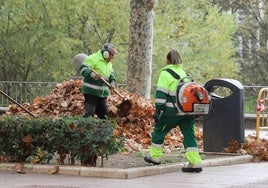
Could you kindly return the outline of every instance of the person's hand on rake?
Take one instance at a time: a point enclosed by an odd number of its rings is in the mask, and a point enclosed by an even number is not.
[[[100,74],[96,74],[96,73],[92,71],[90,74],[90,78],[91,77],[96,80],[97,80],[101,79],[101,75]]]

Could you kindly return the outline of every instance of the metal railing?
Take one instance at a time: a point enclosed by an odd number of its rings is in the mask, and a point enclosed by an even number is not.
[[[57,83],[55,82],[22,82],[4,81],[0,81],[0,89],[19,103],[32,103],[35,97],[44,97],[52,91]],[[252,114],[256,114],[256,110],[258,94],[261,89],[268,86],[243,86],[245,95],[244,100],[244,113]],[[6,107],[8,106],[13,103],[9,99],[2,95],[0,95],[0,107]],[[224,90],[218,90],[221,92],[227,92]],[[122,84],[119,86],[123,88]]]
[[[4,81],[0,81],[0,89],[9,96],[19,103],[31,103],[34,99],[35,97],[40,96],[38,97],[43,97],[50,93],[57,83],[55,82],[22,82]],[[5,107],[9,106],[13,102],[3,95],[0,95],[0,105],[1,107]]]

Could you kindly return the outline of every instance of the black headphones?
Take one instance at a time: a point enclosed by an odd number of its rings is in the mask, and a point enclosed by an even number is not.
[[[107,43],[103,45],[102,48],[101,52],[102,52],[104,58],[107,59],[109,56],[112,49],[116,49],[115,48],[112,44],[108,43]]]

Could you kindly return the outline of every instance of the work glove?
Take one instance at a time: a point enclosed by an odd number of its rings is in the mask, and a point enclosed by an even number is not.
[[[91,70],[90,77],[96,80],[99,80],[101,77],[101,75],[97,74],[92,71]]]
[[[153,116],[153,120],[154,118],[155,122],[159,122],[159,116],[161,115],[161,111],[160,110],[156,110],[155,114]]]

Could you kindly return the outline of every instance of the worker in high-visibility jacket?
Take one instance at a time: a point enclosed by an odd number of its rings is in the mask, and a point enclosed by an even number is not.
[[[82,92],[84,96],[84,117],[90,117],[96,114],[99,118],[103,119],[107,118],[108,112],[107,102],[107,98],[110,93],[109,89],[113,90],[112,89],[116,86],[116,81],[111,61],[114,57],[116,53],[116,49],[111,43],[107,43],[102,46],[102,49],[88,56],[82,63],[79,68],[80,73],[83,77]],[[102,77],[110,84],[110,88],[100,79]],[[91,70],[93,69],[96,73]]]
[[[174,127],[175,129],[178,125],[184,137],[183,144],[185,151],[185,156],[189,163],[188,165],[182,168],[183,172],[202,172],[201,159],[199,154],[198,145],[195,133],[195,117],[191,115],[185,115],[181,116],[177,114],[177,110],[174,105],[174,101],[176,101],[176,91],[179,80],[173,77],[166,69],[171,69],[180,76],[180,78],[186,77],[187,75],[183,68],[182,61],[179,52],[176,50],[171,50],[167,55],[167,65],[162,68],[159,75],[155,96],[155,103],[156,113],[154,114],[155,124],[152,136],[150,150],[148,155],[144,157],[145,161],[152,164],[157,165],[161,164],[161,160],[163,153],[163,146],[165,137]]]

